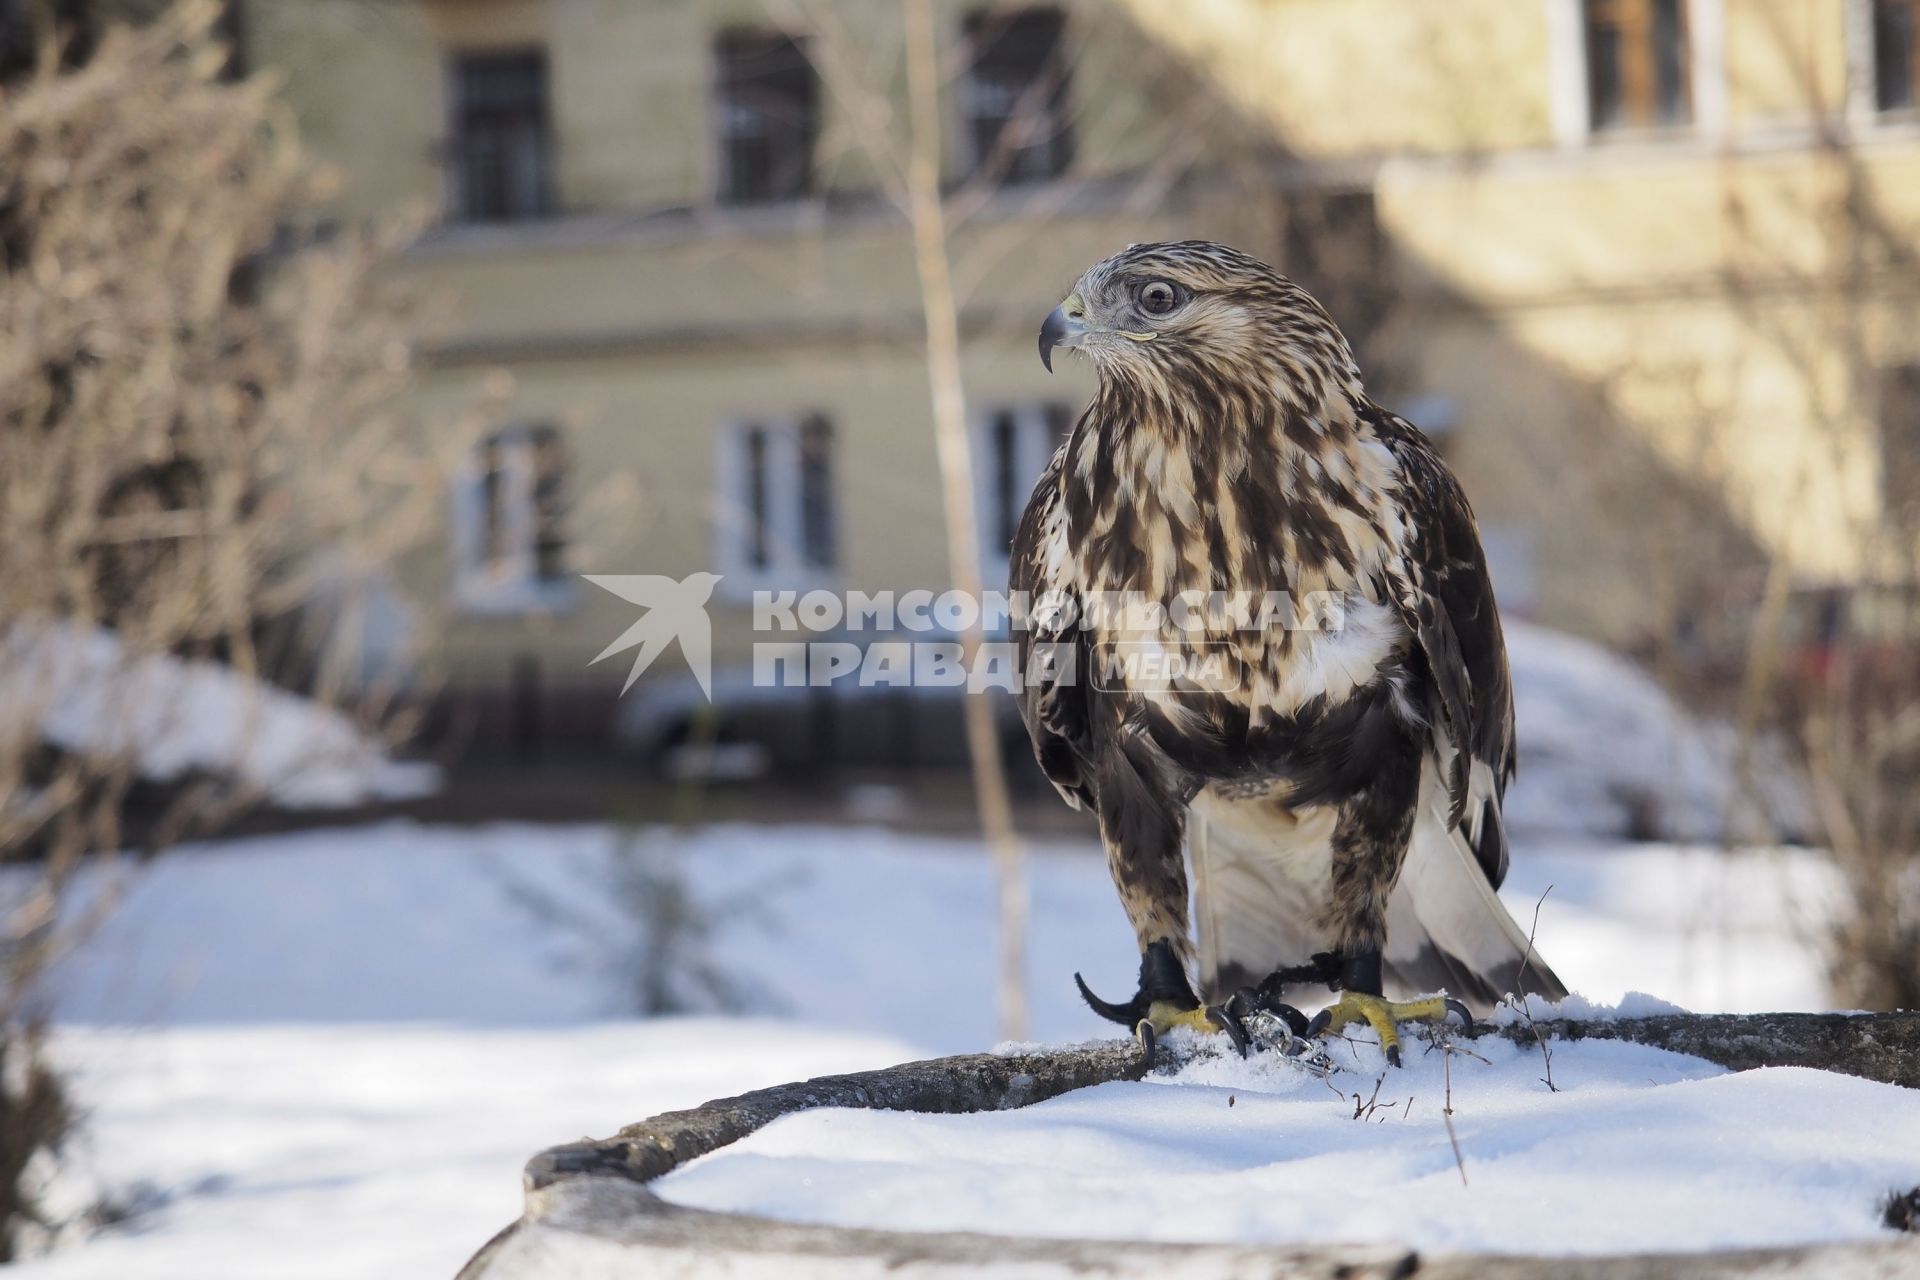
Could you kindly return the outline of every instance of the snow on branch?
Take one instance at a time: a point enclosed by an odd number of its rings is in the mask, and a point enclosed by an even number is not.
[[[794,1112],[823,1107],[959,1113],[1019,1108],[1092,1085],[1143,1078],[1147,1065],[1132,1042],[1116,1041],[1015,1054],[959,1056],[778,1086],[632,1124],[613,1138],[558,1146],[535,1157],[526,1168],[527,1213],[476,1253],[458,1280],[518,1280],[591,1258],[604,1270],[618,1251],[620,1274],[663,1274],[726,1254],[755,1275],[812,1271],[858,1262],[877,1269],[910,1265],[915,1276],[979,1274],[1153,1276],[1172,1274],[1313,1277],[1555,1278],[1616,1275],[1626,1258],[1457,1255],[1430,1259],[1398,1246],[1301,1247],[1062,1240],[841,1228],[688,1208],[661,1200],[645,1184]],[[1505,1037],[1530,1048],[1537,1036],[1623,1040],[1694,1055],[1737,1070],[1769,1066],[1812,1067],[1908,1087],[1920,1087],[1920,1013],[1858,1014],[1667,1015],[1616,1019],[1566,1019],[1477,1025],[1469,1035]],[[1920,1246],[1904,1240],[1631,1258],[1633,1274],[1652,1279],[1683,1275],[1787,1277],[1908,1273]]]
[[[1539,1033],[1561,1040],[1600,1039],[1621,1040],[1692,1055],[1735,1070],[1783,1066],[1809,1067],[1912,1088],[1920,1088],[1920,1011],[1873,1014],[1817,1013],[1729,1014],[1676,1014],[1633,1018],[1539,1020]],[[1535,1030],[1523,1021],[1495,1027],[1482,1024],[1474,1029],[1474,1035],[1498,1035],[1527,1046],[1534,1042]]]

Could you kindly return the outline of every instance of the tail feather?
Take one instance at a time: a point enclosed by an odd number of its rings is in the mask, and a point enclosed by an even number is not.
[[[1200,989],[1208,1001],[1220,1001],[1242,986],[1254,985],[1276,969],[1304,964],[1326,947],[1315,931],[1314,917],[1330,866],[1331,813],[1327,811],[1301,822],[1278,809],[1262,812],[1254,806],[1226,804],[1204,793],[1191,806],[1186,831],[1195,915]]]
[[[1423,805],[1404,869],[1388,905],[1388,942],[1384,959],[1389,985],[1409,995],[1445,988],[1483,1016],[1507,994],[1531,994],[1554,1000],[1566,998],[1568,990],[1497,897],[1463,832],[1447,826],[1443,817]]]
[[[1206,1000],[1217,1000],[1281,967],[1302,964],[1327,947],[1314,918],[1330,868],[1331,813],[1324,810],[1304,819],[1287,819],[1284,812],[1219,802],[1203,793],[1192,806],[1187,832],[1198,939],[1199,981]],[[1535,994],[1558,1001],[1569,993],[1500,901],[1463,831],[1447,827],[1443,798],[1424,796],[1407,859],[1388,905],[1388,938],[1383,961],[1386,993],[1399,999],[1444,989],[1484,1017],[1509,993]]]

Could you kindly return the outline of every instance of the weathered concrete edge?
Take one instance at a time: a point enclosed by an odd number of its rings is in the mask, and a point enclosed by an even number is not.
[[[644,1185],[680,1165],[740,1139],[780,1116],[821,1106],[956,1113],[1017,1108],[1091,1085],[1143,1077],[1145,1067],[1134,1044],[1119,1041],[1015,1055],[964,1055],[774,1087],[655,1117],[604,1140],[585,1140],[543,1151],[526,1165],[526,1214],[483,1247],[460,1273],[459,1280],[517,1280],[542,1274],[541,1258],[562,1247],[575,1268],[581,1251],[604,1253],[605,1275],[668,1272],[722,1254],[767,1265],[776,1273],[960,1275],[988,1263],[1017,1264],[1027,1275],[1165,1276],[1193,1268],[1206,1275],[1359,1280],[1392,1277],[1630,1276],[1920,1277],[1920,1243],[1896,1241],[1699,1255],[1651,1255],[1592,1258],[1442,1257],[1423,1259],[1405,1249],[1171,1245],[849,1229],[690,1209],[663,1201]],[[1620,1039],[1693,1054],[1738,1070],[1767,1066],[1808,1066],[1920,1088],[1920,1012],[1887,1014],[1683,1015],[1475,1027],[1471,1033],[1532,1043],[1539,1037]]]

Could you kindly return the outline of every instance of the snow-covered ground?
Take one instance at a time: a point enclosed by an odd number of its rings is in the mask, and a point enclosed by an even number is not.
[[[70,958],[56,983],[62,1020],[130,1025],[448,1019],[484,1024],[555,1025],[625,1014],[622,949],[635,929],[610,903],[623,857],[679,868],[697,901],[719,905],[721,918],[707,951],[763,1012],[903,1039],[928,1053],[976,1050],[995,1041],[993,885],[987,861],[973,842],[865,828],[713,826],[686,837],[585,826],[428,827],[390,823],[181,848],[126,883],[118,910],[86,953]],[[1538,947],[1576,991],[1609,1004],[1640,990],[1697,1010],[1823,1009],[1824,983],[1813,947],[1829,914],[1830,880],[1818,856],[1789,849],[1739,852],[1579,841],[1518,850],[1503,897],[1524,924],[1539,905]],[[1032,1033],[1042,1039],[1083,1038],[1106,1029],[1077,999],[1070,977],[1078,969],[1097,990],[1131,988],[1138,958],[1099,853],[1092,843],[1035,847],[1030,858]],[[558,928],[544,917],[563,906],[589,923]]]
[[[1774,839],[1779,831],[1800,832],[1808,828],[1807,803],[1793,770],[1782,761],[1779,743],[1763,738],[1753,744],[1754,762],[1749,772],[1757,796],[1743,796],[1735,763],[1737,736],[1730,727],[1702,720],[1674,701],[1655,678],[1629,660],[1579,637],[1508,619],[1505,626],[1514,689],[1519,770],[1503,808],[1509,830],[1519,836],[1579,833],[1597,837],[1717,841],[1730,827],[1736,840]]]
[[[426,827],[399,822],[182,848],[128,882],[121,910],[58,980],[59,1052],[76,1067],[90,1130],[59,1190],[68,1208],[103,1193],[154,1205],[128,1224],[24,1267],[23,1277],[445,1276],[518,1208],[518,1166],[536,1149],[709,1098],[780,1081],[992,1045],[992,884],[987,858],[970,842],[867,829],[719,826],[681,836],[595,827]],[[1538,945],[1577,990],[1608,1003],[1637,988],[1695,1009],[1823,1008],[1819,961],[1808,945],[1828,883],[1811,854],[1572,844],[1519,849],[1507,900],[1524,921],[1542,894]],[[1554,1150],[1533,1118],[1563,1106],[1552,1125],[1598,1142],[1610,1107],[1626,1117],[1612,1159],[1701,1097],[1700,1127],[1785,1099],[1686,1061],[1645,1067],[1655,1080],[1698,1080],[1696,1095],[1642,1094],[1642,1061],[1607,1058],[1591,1078],[1586,1050],[1555,1056],[1573,1091],[1536,1099],[1527,1063],[1454,1063],[1469,1161],[1543,1170]],[[1096,850],[1077,845],[1038,848],[1032,860],[1034,1038],[1062,1042],[1109,1034],[1072,993],[1076,968],[1098,988],[1129,989],[1135,964],[1130,936]],[[681,871],[693,896],[721,917],[709,942],[688,955],[728,975],[761,1011],[756,1017],[625,1021],[630,924],[608,907],[621,865]],[[1231,1170],[1260,1157],[1249,1116],[1324,1145],[1350,1107],[1317,1082],[1307,1087],[1262,1076],[1238,1082],[1240,1142],[1216,1147],[1206,1128],[1168,1150],[1169,1168]],[[1406,1076],[1416,1111],[1368,1138],[1407,1185],[1434,1172],[1421,1110],[1437,1096],[1419,1063]],[[1130,1102],[1093,1136],[1133,1154],[1224,1096],[1162,1089],[1169,1112],[1127,1137],[1140,1106]],[[1284,1233],[1284,1219],[1246,1217],[1245,1235]],[[1344,1184],[1357,1156],[1323,1153]],[[1037,1112],[1032,1133],[1075,1112]],[[834,1146],[858,1170],[864,1147]],[[1875,1103],[1890,1135],[1900,1113]]]
[[[1731,1073],[1696,1059],[1627,1043],[1587,1041],[1555,1047],[1549,1092],[1538,1050],[1487,1038],[1449,1064],[1458,1160],[1441,1114],[1448,1090],[1440,1052],[1411,1053],[1406,1069],[1385,1074],[1377,1044],[1335,1045],[1343,1071],[1326,1082],[1276,1058],[1198,1060],[1171,1077],[1096,1086],[1017,1111],[955,1117],[831,1109],[795,1114],[662,1180],[655,1189],[678,1204],[849,1226],[1191,1242],[1392,1243],[1434,1252],[1631,1253],[1858,1240],[1876,1236],[1886,1195],[1917,1180],[1911,1154],[1920,1142],[1920,1092],[1800,1068]]]
[[[166,784],[197,773],[224,776],[247,785],[273,804],[290,809],[346,808],[375,801],[409,799],[433,793],[440,783],[433,764],[393,760],[383,745],[339,711],[241,674],[228,665],[165,654],[132,652],[112,630],[62,623],[38,626],[18,625],[0,637],[0,726],[30,726],[42,741],[74,754],[127,762],[142,779]]]
[[[899,1041],[773,1021],[709,1018],[490,1029],[450,1023],[244,1025],[137,1031],[66,1028],[58,1048],[79,1069],[76,1087],[91,1113],[67,1196],[105,1190],[145,1210],[127,1224],[19,1267],[20,1277],[167,1280],[324,1280],[451,1277],[471,1252],[520,1211],[519,1169],[531,1153],[570,1137],[608,1132],[626,1115],[676,1108],[793,1078],[868,1068],[910,1056]]]

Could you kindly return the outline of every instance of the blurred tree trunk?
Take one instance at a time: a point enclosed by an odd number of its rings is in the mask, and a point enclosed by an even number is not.
[[[953,288],[941,175],[940,67],[931,0],[903,0],[906,33],[905,54],[909,99],[909,149],[906,168],[907,207],[922,298],[929,383],[943,497],[950,577],[956,590],[980,603],[983,589],[974,498],[975,488],[962,374],[958,315]],[[1023,851],[1015,832],[1005,764],[989,694],[969,689],[963,700],[965,732],[980,825],[996,867],[999,929],[998,994],[1002,1038],[1025,1039],[1028,1023],[1024,952],[1028,910]],[[983,640],[984,611],[981,607],[961,636],[966,669],[972,673]]]

